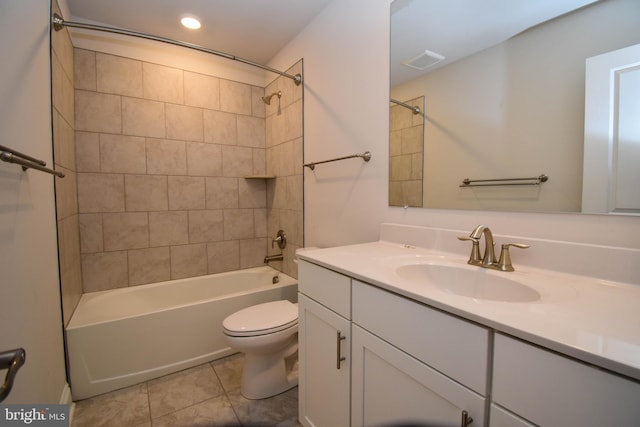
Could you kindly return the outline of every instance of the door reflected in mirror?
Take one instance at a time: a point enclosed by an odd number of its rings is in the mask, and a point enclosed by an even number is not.
[[[502,14],[508,7],[490,11],[488,5],[498,3],[473,0],[455,0],[448,2],[433,0],[396,0],[392,3],[391,28],[391,98],[407,102],[424,96],[423,122],[422,203],[402,188],[417,187],[416,178],[418,169],[408,168],[408,159],[393,159],[398,151],[394,111],[409,110],[390,103],[390,163],[389,204],[393,206],[419,206],[430,208],[544,212],[582,212],[585,97],[585,59],[607,52],[640,43],[640,3],[636,0],[557,0],[549,1],[525,0],[533,5],[544,4],[566,8],[543,14],[520,7],[515,9],[535,15],[539,22],[529,22],[525,28],[514,27],[516,15],[508,19]],[[464,22],[454,21],[470,14],[476,22],[491,17],[510,26],[503,39],[490,41],[488,46],[477,46],[485,35],[479,33],[455,46],[448,41],[421,35],[422,29],[438,27],[445,34],[455,27],[471,32]],[[418,56],[405,50],[412,40],[422,41],[417,50],[434,52],[445,58],[422,72],[396,64]],[[549,177],[547,182],[531,185],[460,187],[465,178],[473,180],[536,177],[543,174]],[[431,14],[421,15],[412,8],[415,4],[435,8]],[[479,31],[499,33],[497,24],[484,22]],[[460,45],[472,45],[474,49],[457,57]]]

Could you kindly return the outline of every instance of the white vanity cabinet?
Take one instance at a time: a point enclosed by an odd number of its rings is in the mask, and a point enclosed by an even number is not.
[[[429,425],[462,426],[463,410],[474,420],[471,426],[484,426],[489,336],[489,330],[311,263],[299,261],[299,355],[300,365],[299,398],[300,421],[303,425],[319,427],[387,425],[411,422]]]
[[[299,351],[299,420],[305,427],[340,426],[348,426],[350,421],[351,311],[351,278],[304,261],[300,261],[298,270],[299,278],[299,323],[298,327]]]
[[[496,333],[495,337],[491,416],[491,427],[530,426],[529,422],[540,426],[587,427],[613,426],[620,427],[640,426],[640,383],[631,380],[501,334]]]
[[[472,426],[484,426],[489,336],[487,329],[369,285],[352,280],[352,426],[390,425],[435,425],[458,426],[463,425],[463,410],[473,421]]]

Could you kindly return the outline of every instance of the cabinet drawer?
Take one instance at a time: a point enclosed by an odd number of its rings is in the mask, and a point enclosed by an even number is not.
[[[351,279],[348,277],[330,270],[302,260],[300,260],[298,266],[298,291],[304,294],[334,311],[347,319],[351,319]]]
[[[461,383],[482,395],[486,394],[489,330],[410,300],[353,279],[353,322],[437,370]]]
[[[640,421],[640,383],[604,371],[557,354],[500,334],[496,334],[494,356],[493,401],[537,425],[562,426],[638,426]]]

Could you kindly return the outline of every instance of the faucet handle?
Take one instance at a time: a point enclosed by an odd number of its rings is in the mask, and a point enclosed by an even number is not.
[[[502,245],[502,249],[496,268],[502,271],[514,271],[514,268],[512,264],[509,249],[510,245],[518,248],[525,249],[530,247],[530,245],[518,243],[506,243]]]
[[[463,236],[459,236],[458,239],[462,241],[472,241],[472,248],[468,262],[468,264],[473,265],[480,265],[482,261],[480,256],[479,247],[479,243],[480,239],[471,237]]]

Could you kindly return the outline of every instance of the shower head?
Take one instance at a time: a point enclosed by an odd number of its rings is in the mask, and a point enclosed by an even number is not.
[[[267,105],[270,105],[271,99],[272,97],[277,95],[278,98],[281,98],[282,94],[281,90],[277,92],[275,92],[267,96],[262,97],[263,102]]]

